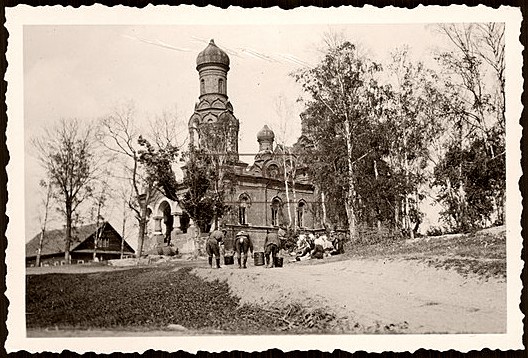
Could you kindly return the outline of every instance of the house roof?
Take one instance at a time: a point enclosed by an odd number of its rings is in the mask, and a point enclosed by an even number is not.
[[[64,253],[65,245],[64,239],[65,237],[65,229],[57,229],[44,232],[41,255],[48,255]],[[97,224],[95,223],[72,228],[72,239],[70,247],[70,251],[72,251],[96,232]],[[26,243],[26,257],[35,256],[37,253],[40,237],[40,233]],[[110,228],[115,231],[109,222],[104,222],[103,224],[105,228]]]

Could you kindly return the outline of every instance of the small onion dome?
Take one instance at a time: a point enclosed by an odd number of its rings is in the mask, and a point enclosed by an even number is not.
[[[275,136],[273,131],[266,125],[264,125],[264,126],[257,134],[257,138],[258,142],[271,142],[273,141]]]
[[[206,48],[198,54],[196,61],[198,67],[205,64],[212,63],[221,64],[229,67],[230,61],[228,55],[221,49],[215,44],[213,39],[211,39],[210,42]]]

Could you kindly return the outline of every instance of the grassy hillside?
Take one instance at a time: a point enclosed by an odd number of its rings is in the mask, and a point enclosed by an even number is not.
[[[493,277],[506,278],[506,230],[504,226],[500,226],[472,233],[418,238],[413,240],[388,241],[369,245],[367,244],[348,245],[347,256],[356,257],[418,260],[439,268],[453,269],[463,275],[475,274],[483,278]]]

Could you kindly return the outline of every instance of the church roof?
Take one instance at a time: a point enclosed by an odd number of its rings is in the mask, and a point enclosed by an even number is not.
[[[257,139],[259,142],[264,141],[273,141],[275,137],[274,133],[267,125],[263,125],[265,126],[257,133]]]
[[[210,42],[206,48],[198,54],[196,61],[198,67],[205,64],[211,63],[222,64],[228,67],[230,62],[228,55],[221,49],[215,44],[213,39],[211,39]]]

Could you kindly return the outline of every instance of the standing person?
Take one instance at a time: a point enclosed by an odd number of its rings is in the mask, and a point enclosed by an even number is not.
[[[248,251],[249,249],[252,255],[253,252],[253,245],[248,233],[241,231],[237,233],[235,241],[235,248],[237,256],[237,260],[239,268],[247,268],[247,256]],[[241,262],[242,257],[243,255],[243,261]]]
[[[271,234],[268,229],[266,237],[264,244],[266,263],[266,267],[269,268],[275,267],[275,260],[280,249],[281,245],[278,233],[271,232]],[[270,263],[270,253],[272,258]]]
[[[216,268],[220,268],[220,245],[223,244],[223,240],[224,236],[227,230],[215,230],[210,234],[206,244],[206,250],[208,257],[209,267],[213,268],[212,258],[214,254],[216,261]]]

